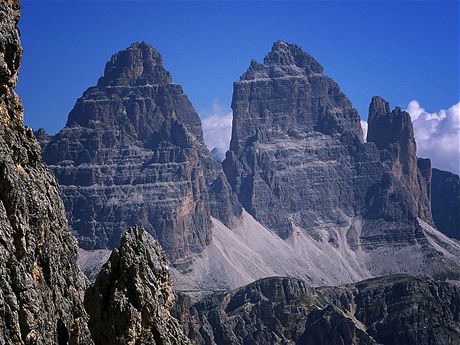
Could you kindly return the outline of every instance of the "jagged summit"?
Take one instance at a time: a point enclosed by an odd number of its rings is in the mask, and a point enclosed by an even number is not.
[[[369,119],[368,117],[369,128],[367,138],[367,142],[374,142],[380,150],[381,149],[390,144],[400,141],[408,142],[412,147],[414,157],[415,155],[415,139],[413,127],[410,116],[407,112],[402,111],[400,107],[396,107],[393,111],[390,111],[389,103],[382,98],[377,96],[374,96],[371,101],[369,108]]]
[[[350,133],[362,141],[362,132],[359,115],[348,98],[333,79],[322,73],[323,69],[317,61],[295,44],[288,44],[283,41],[276,41],[262,64],[252,60],[249,68],[234,85],[232,107],[234,115],[233,129],[230,150],[239,153],[246,147],[256,141],[268,141],[272,138],[285,136],[298,137],[314,131],[329,135],[339,135],[345,132]]]
[[[302,50],[302,48],[295,44],[290,44],[280,40],[279,40],[274,43],[270,52],[265,56],[263,64],[258,63],[255,59],[252,60],[248,69],[241,77],[240,80],[248,80],[266,78],[271,78],[291,76],[306,76],[314,74],[323,74],[323,67],[310,55]]]
[[[290,44],[285,42],[280,39],[273,44],[271,52],[267,54],[267,55],[264,59],[264,64],[293,64],[305,70],[307,74],[316,73],[323,73],[323,68],[312,56],[307,53],[303,51],[301,47],[295,44]]]
[[[140,227],[132,227],[121,239],[119,248],[114,250],[103,268],[94,285],[89,288],[85,295],[85,307],[90,316],[89,326],[95,345],[106,344],[120,345],[125,344],[161,344],[165,345],[180,344],[189,344],[177,321],[169,315],[174,302],[174,296],[172,291],[167,259],[161,248],[159,243]],[[113,315],[119,316],[114,319]]]
[[[104,76],[99,79],[98,86],[125,86],[136,85],[159,84],[169,84],[172,80],[170,73],[164,68],[161,54],[154,48],[150,45],[144,42],[135,42],[128,48],[113,55],[111,59],[105,66]]]
[[[158,132],[165,121],[178,120],[197,138],[203,142],[203,136],[199,117],[180,85],[172,84],[172,78],[169,72],[164,68],[161,54],[150,45],[144,42],[135,42],[129,47],[114,54],[106,64],[104,74],[98,81],[96,86],[89,87],[77,101],[68,117],[67,126],[96,127],[102,124],[109,127],[122,126],[130,136],[135,137],[143,141],[150,141],[152,132]],[[119,103],[112,110],[109,103]],[[170,132],[170,124],[163,132]],[[172,107],[175,111],[169,111]],[[183,142],[188,140],[183,138]]]
[[[372,118],[381,117],[379,116],[384,116],[390,113],[390,106],[388,102],[386,100],[379,96],[373,96],[371,100],[371,102],[369,106],[369,116],[372,116]]]

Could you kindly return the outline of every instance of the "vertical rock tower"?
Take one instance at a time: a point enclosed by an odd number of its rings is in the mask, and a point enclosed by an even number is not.
[[[397,107],[391,112],[389,103],[380,97],[373,97],[370,104],[368,122],[369,126],[367,141],[375,143],[380,152],[382,162],[387,165],[390,170],[392,176],[405,186],[408,192],[406,196],[408,205],[408,210],[413,218],[419,217],[428,223],[432,223],[430,198],[431,194],[431,164],[429,160],[417,160],[416,153],[416,146],[415,137],[410,115],[406,112]]]

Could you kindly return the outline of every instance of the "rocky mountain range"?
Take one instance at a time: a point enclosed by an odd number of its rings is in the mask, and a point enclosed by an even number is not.
[[[459,245],[434,229],[431,207],[431,165],[429,160],[417,159],[415,138],[409,114],[398,108],[391,110],[388,102],[379,97],[372,98],[369,110],[369,128],[366,143],[363,137],[359,115],[337,84],[323,73],[323,67],[297,45],[276,41],[262,64],[252,60],[248,69],[234,85],[232,139],[225,160],[220,164],[213,160],[204,143],[200,119],[180,87],[172,83],[170,74],[164,69],[161,56],[154,48],[140,41],[111,57],[97,85],[86,90],[70,113],[66,127],[52,138],[42,130],[35,132],[43,148],[43,157],[59,180],[69,221],[79,241],[82,267],[93,279],[112,248],[117,245],[124,229],[140,224],[160,242],[172,264],[173,279],[176,289],[195,293],[228,290],[271,275],[288,275],[303,279],[312,285],[340,284],[392,273],[424,274],[457,277],[460,272]]]
[[[353,284],[335,287],[312,288],[303,281],[291,278],[267,278],[227,293],[208,297],[194,304],[187,295],[180,295],[174,313],[185,325],[185,329],[192,340],[200,344],[300,344],[304,345],[331,344],[390,344],[395,345],[430,344],[458,344],[460,340],[460,312],[458,307],[460,302],[460,289],[448,283],[436,282],[426,278],[418,278],[402,275],[395,275],[390,277],[376,278]]]
[[[191,272],[174,274],[177,288],[187,291],[209,289],[222,290],[243,285],[262,277],[277,275],[287,275],[301,278],[314,285],[339,284],[391,273],[459,277],[459,244],[435,230],[431,210],[431,162],[427,159],[417,159],[414,132],[409,114],[398,108],[391,110],[387,101],[376,96],[370,102],[367,141],[364,142],[357,112],[335,82],[324,74],[321,65],[298,46],[277,40],[261,64],[252,60],[248,69],[235,84],[232,105],[234,118],[230,148],[222,164],[230,185],[245,211],[238,225],[228,228],[215,224],[213,242],[196,259]]]
[[[281,344],[460,344],[459,242],[436,229],[456,238],[459,176],[433,169],[428,159],[418,159],[410,115],[396,107],[393,111],[381,97],[371,99],[367,143],[363,139],[357,112],[335,82],[324,74],[320,64],[298,46],[277,40],[262,64],[254,61],[234,86],[232,142],[222,165],[214,160],[204,144],[200,120],[180,86],[173,84],[158,52],[146,43],[136,43],[112,57],[95,87],[89,88],[77,102],[64,129],[52,137],[42,130],[34,132],[24,125],[21,99],[14,93],[22,52],[18,27],[19,5],[17,0],[0,1],[0,344]],[[91,268],[92,284],[85,278],[79,266]]]

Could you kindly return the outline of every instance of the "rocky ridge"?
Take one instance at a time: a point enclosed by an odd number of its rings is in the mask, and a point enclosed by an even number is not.
[[[173,306],[174,302],[167,259],[159,244],[147,233],[141,228],[131,228],[122,238],[119,248],[114,250],[102,269],[93,286],[87,289],[85,299],[85,306],[90,317],[89,325],[95,344],[138,344],[162,344],[166,345],[189,344],[188,340],[184,335],[179,324],[170,314],[170,310]]]
[[[122,229],[139,224],[160,241],[169,258],[174,261],[202,251],[211,241],[211,215],[228,224],[241,212],[238,202],[232,194],[220,165],[212,159],[204,143],[200,119],[180,86],[172,83],[171,75],[163,66],[161,55],[152,47],[142,42],[138,42],[113,56],[106,66],[104,76],[100,78],[96,86],[86,90],[69,115],[66,127],[53,137],[45,147],[43,157],[59,180],[69,221],[79,241],[80,246],[85,249],[113,248],[117,246]]]
[[[185,294],[180,296],[174,312],[182,321],[185,329],[192,340],[199,344],[302,344],[342,344],[346,345],[371,344],[396,345],[457,344],[460,337],[460,291],[458,287],[447,283],[438,282],[425,278],[415,278],[403,275],[397,275],[363,281],[355,284],[333,287],[311,288],[303,281],[291,278],[267,278],[228,293],[212,296],[194,304]]]

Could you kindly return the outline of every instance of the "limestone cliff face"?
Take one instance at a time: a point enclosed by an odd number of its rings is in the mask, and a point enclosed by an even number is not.
[[[431,201],[433,216],[433,220],[436,226],[440,231],[453,238],[460,240],[460,179],[458,175],[437,169],[432,169],[432,183],[431,187],[432,193],[432,201]]]
[[[139,224],[160,241],[169,258],[174,260],[202,250],[211,240],[211,214],[228,224],[234,215],[239,213],[238,203],[231,193],[220,165],[212,159],[204,144],[200,119],[180,86],[172,83],[170,73],[164,69],[161,56],[155,49],[141,41],[114,55],[106,66],[104,76],[99,79],[97,86],[89,88],[78,101],[69,115],[67,125],[46,146],[43,156],[59,180],[69,220],[81,246],[86,249],[113,248],[118,244],[122,229]]]
[[[31,130],[23,125],[23,109],[20,99],[13,91],[16,81],[22,52],[17,25],[19,17],[19,1],[0,1],[0,8],[0,344],[92,344],[87,324],[88,317],[83,306],[83,298],[85,287],[85,280],[76,263],[77,255],[76,242],[68,227],[62,202],[56,180],[41,159],[40,148]]]
[[[426,246],[427,239],[422,230],[417,219],[421,219],[428,224],[433,224],[431,212],[431,163],[429,159],[417,159],[414,133],[410,115],[398,107],[390,111],[389,103],[380,97],[373,97],[369,107],[367,143],[374,143],[379,151],[381,179],[367,189],[363,217],[363,225],[361,233],[361,243],[365,249],[371,249],[377,246],[396,246],[400,247],[417,243],[423,247],[421,251],[428,262],[432,261],[427,257],[436,257],[436,249]]]
[[[409,114],[398,107],[390,111],[389,103],[379,97],[373,97],[369,109],[367,141],[375,143],[380,152],[382,162],[387,165],[392,176],[405,186],[407,193],[403,202],[407,203],[407,211],[412,218],[419,217],[428,223],[432,223],[431,210],[431,165],[429,160],[421,160],[417,161],[416,152],[416,143],[411,119]]]
[[[141,228],[131,228],[123,237],[119,248],[114,250],[109,259],[102,269],[95,283],[87,290],[85,298],[85,306],[90,316],[89,325],[95,344],[118,344],[123,345],[128,344],[145,345],[149,344],[164,345],[172,345],[189,344],[178,322],[169,314],[174,302],[167,260],[159,244],[147,233]]]
[[[254,142],[268,141],[288,135],[295,136],[314,130],[326,134],[339,134],[346,131],[351,132],[361,139],[362,135],[360,124],[360,118],[348,99],[341,91],[338,85],[330,78],[323,74],[323,68],[315,59],[306,53],[298,46],[280,41],[276,41],[262,64],[252,61],[248,69],[234,85],[234,92],[232,104],[234,115],[232,138],[230,148],[236,155],[242,153],[247,146]]]
[[[457,344],[460,337],[459,311],[460,289],[453,284],[436,282],[425,278],[415,278],[403,275],[397,275],[367,280],[359,283],[334,287],[310,288],[303,281],[290,278],[267,278],[228,293],[210,297],[193,304],[185,296],[180,299],[176,311],[181,317],[190,337],[199,344],[213,345],[240,344],[296,344],[300,345],[327,344],[359,345],[366,344],[402,345]]]
[[[359,118],[348,99],[340,90],[337,84],[322,73],[322,68],[313,58],[296,46],[277,41],[262,64],[252,62],[248,70],[234,86],[233,105],[234,116],[231,146],[223,165],[229,181],[243,206],[261,223],[276,232],[283,238],[289,237],[296,226],[314,234],[316,229],[325,228],[344,227],[353,217],[392,220],[401,223],[401,229],[411,227],[417,217],[431,224],[430,191],[431,175],[429,161],[423,162],[423,169],[419,169],[416,156],[416,145],[410,116],[398,108],[391,112],[388,103],[379,97],[374,97],[370,104],[368,142],[363,144]],[[356,237],[352,229],[349,238]]]
[[[262,64],[252,61],[250,67],[235,84],[232,105],[234,115],[230,150],[223,165],[229,181],[243,206],[259,221],[286,239],[292,233],[294,225],[305,227],[320,227],[327,224],[344,224],[346,217],[353,214],[354,203],[359,203],[363,196],[356,195],[351,177],[358,175],[347,146],[343,144],[342,139],[358,144],[362,142],[362,133],[359,116],[349,100],[332,79],[323,74],[323,69],[316,60],[295,45],[276,41]],[[359,153],[370,161],[363,169],[374,171],[373,163],[378,153],[368,148],[362,149],[358,147]]]
[[[403,272],[432,274],[439,270],[460,270],[457,263],[443,263],[444,257],[430,241],[432,220],[431,213],[431,165],[429,160],[417,160],[414,133],[409,114],[398,108],[391,111],[388,102],[375,96],[370,103],[367,142],[363,143],[359,118],[351,103],[335,82],[323,74],[323,69],[312,57],[295,45],[277,41],[261,64],[254,61],[235,85],[232,104],[234,116],[230,149],[223,164],[228,180],[244,208],[259,222],[290,243],[302,232],[319,245],[329,243],[334,253],[324,255],[324,267],[337,249],[341,254],[340,261],[353,251],[352,257],[345,259],[349,264],[358,260],[360,268],[373,275]]]

